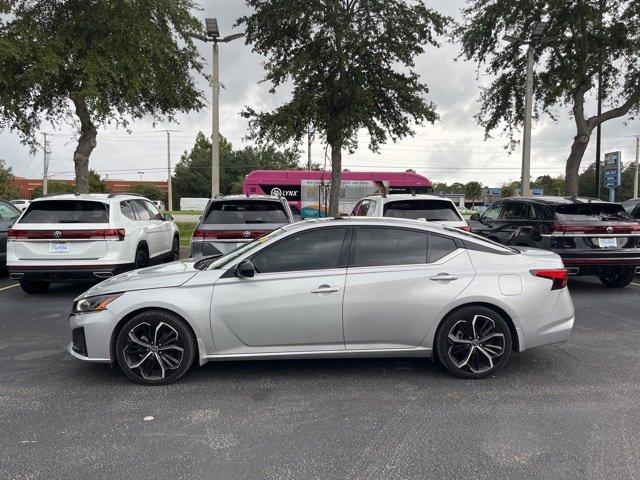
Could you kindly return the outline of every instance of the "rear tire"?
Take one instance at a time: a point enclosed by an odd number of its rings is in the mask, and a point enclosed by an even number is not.
[[[140,269],[149,266],[149,256],[145,248],[139,247],[136,253],[134,268],[135,269]]]
[[[49,289],[50,283],[45,281],[37,281],[21,280],[20,283],[22,290],[28,294],[40,294],[45,293]]]
[[[193,363],[196,355],[196,341],[191,331],[180,318],[170,312],[158,310],[149,310],[136,315],[123,326],[118,335],[116,342],[116,356],[118,364],[125,375],[134,382],[145,385],[164,385],[175,382],[187,372]]]
[[[630,269],[629,271],[609,276],[599,276],[600,281],[608,288],[623,288],[629,285],[634,279],[635,273],[633,269]]]
[[[435,342],[435,348],[438,359],[449,372],[458,377],[468,379],[480,379],[493,374],[507,363],[512,349],[512,340],[509,327],[504,319],[494,311],[485,307],[477,306],[468,306],[455,311],[446,318],[439,327]]]

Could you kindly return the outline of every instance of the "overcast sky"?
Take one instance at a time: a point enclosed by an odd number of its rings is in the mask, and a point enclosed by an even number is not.
[[[495,186],[519,178],[521,155],[519,148],[510,155],[503,148],[507,140],[497,135],[494,140],[484,141],[482,129],[476,125],[473,117],[478,109],[477,99],[483,78],[478,79],[473,64],[454,60],[459,51],[457,46],[442,42],[441,49],[431,49],[417,60],[417,71],[430,89],[429,99],[437,103],[440,122],[417,127],[415,137],[384,145],[378,155],[367,149],[367,137],[363,135],[357,153],[343,156],[343,167],[355,170],[382,170],[401,171],[411,168],[435,181],[448,182],[478,180],[484,185]],[[210,108],[201,111],[179,116],[177,123],[160,123],[154,127],[150,121],[137,121],[131,125],[132,135],[121,129],[101,128],[98,137],[98,144],[91,157],[90,167],[111,178],[130,179],[166,179],[166,133],[157,131],[166,129],[175,130],[172,134],[172,157],[174,165],[182,153],[191,147],[198,131],[211,135]],[[220,119],[221,131],[235,146],[243,146],[247,123],[238,114],[246,104],[260,110],[272,108],[288,95],[284,89],[275,95],[268,94],[268,85],[258,83],[264,75],[261,65],[262,59],[240,40],[220,46],[220,65],[222,82]],[[565,113],[557,123],[545,118],[533,125],[532,178],[545,174],[558,175],[564,173],[564,166],[575,131],[573,121]],[[18,135],[9,131],[0,131],[0,159],[5,159],[15,175],[32,178],[42,176],[42,152],[30,156],[29,150],[20,144]],[[73,164],[72,159],[76,136],[71,125],[54,130],[49,127],[43,129],[53,134],[50,173],[58,173],[57,178],[73,178]],[[635,158],[635,135],[640,134],[640,120],[625,126],[623,119],[607,122],[603,129],[603,151],[623,150],[623,161],[628,162]],[[236,19],[247,11],[243,1],[237,0],[201,1],[204,10],[195,14],[203,19],[209,16],[218,18],[222,35],[230,34]],[[426,3],[441,12],[456,17],[464,0],[433,0]],[[325,146],[317,142],[312,148],[312,159],[323,164]],[[594,159],[595,132],[583,162],[583,169]],[[210,46],[202,45],[200,52],[208,63],[211,58]],[[200,78],[200,85],[210,102],[210,94],[206,79]],[[593,113],[596,105],[592,98],[588,112]],[[306,164],[306,153],[300,160]]]

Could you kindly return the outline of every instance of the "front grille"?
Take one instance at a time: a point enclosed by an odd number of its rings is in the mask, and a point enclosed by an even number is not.
[[[85,334],[83,327],[79,327],[72,330],[72,347],[73,351],[83,356],[88,356],[87,353]]]

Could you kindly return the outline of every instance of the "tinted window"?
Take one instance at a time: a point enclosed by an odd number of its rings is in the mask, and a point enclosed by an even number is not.
[[[0,201],[0,220],[6,220],[18,217],[20,213],[17,209],[10,205]]]
[[[283,205],[279,202],[271,201],[249,200],[229,200],[212,202],[203,222],[207,224],[238,224],[283,223],[289,223]]]
[[[158,219],[162,218],[159,210],[153,203],[146,201],[142,202],[149,211],[152,217],[153,218]]]
[[[555,210],[556,218],[561,222],[582,222],[619,221],[634,221],[626,212],[622,205],[607,203],[577,204],[563,205],[557,206]]]
[[[502,218],[506,220],[522,220],[526,218],[527,214],[527,205],[524,203],[518,203],[510,202],[505,205],[503,214]]]
[[[482,216],[483,221],[484,220],[495,220],[499,217],[503,207],[503,204],[494,204],[485,210],[485,211]]]
[[[384,216],[389,217],[415,219],[424,218],[430,221],[460,221],[461,218],[452,202],[444,200],[422,200],[417,199],[413,200],[409,200],[389,202],[384,205]]]
[[[443,237],[435,235],[431,235],[429,241],[429,253],[428,258],[429,263],[435,262],[446,256],[451,253],[457,249],[457,247],[454,240],[447,237]]]
[[[346,231],[344,228],[324,228],[295,234],[257,254],[252,260],[257,271],[261,273],[313,270],[337,268],[339,264],[339,259]]]
[[[128,201],[125,201],[120,203],[120,207],[121,213],[131,220],[136,220],[135,214],[133,209],[132,202]]]
[[[359,267],[393,265],[424,264],[427,258],[427,242],[428,234],[404,229],[363,227],[358,230],[357,239],[354,243],[353,254],[349,263]]]
[[[152,219],[151,214],[145,207],[142,201],[136,200],[130,202],[132,203],[137,214],[138,219],[141,221],[147,221]]]
[[[25,215],[19,223],[23,224],[56,223],[108,223],[108,210],[105,204],[98,202],[78,200],[45,200],[31,203]]]
[[[633,215],[633,212],[639,202],[635,201],[630,201],[628,202],[624,202],[622,205],[625,210],[629,215]]]

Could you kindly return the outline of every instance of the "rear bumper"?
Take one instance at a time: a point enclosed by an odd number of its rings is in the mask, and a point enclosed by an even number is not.
[[[562,259],[565,266],[571,275],[577,276],[588,275],[601,275],[614,273],[625,273],[631,269],[636,270],[640,269],[640,257],[622,257],[613,255],[609,257],[602,256],[598,257],[563,257]]]
[[[24,266],[18,265],[12,266],[8,266],[10,277],[15,280],[47,281],[50,282],[67,282],[95,280],[102,280],[135,268],[133,263],[127,263],[125,264],[108,264],[86,265],[50,265]]]

